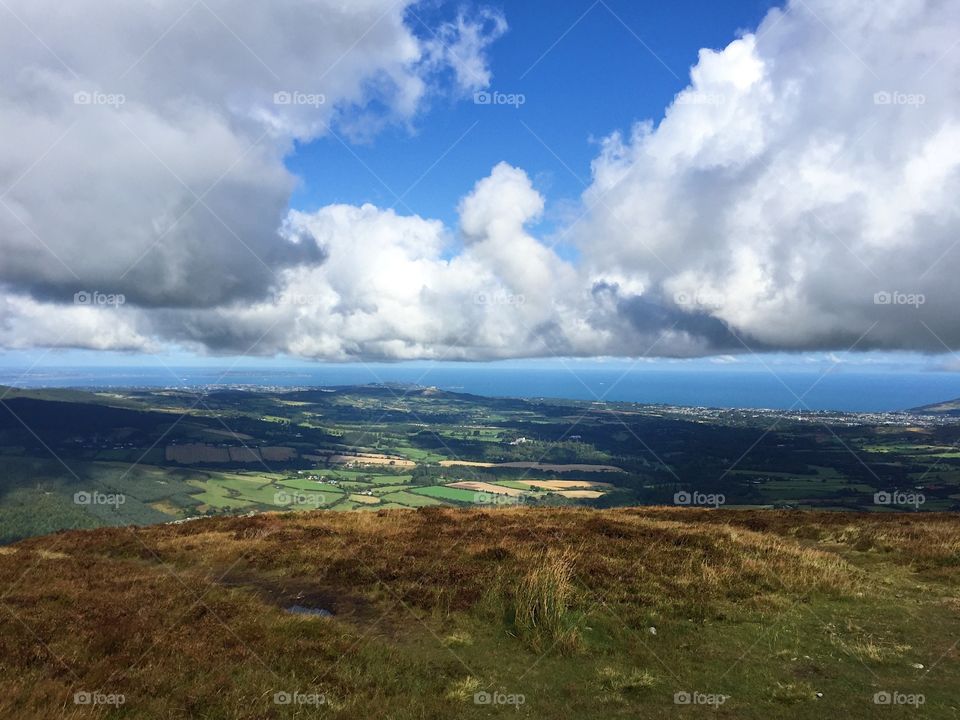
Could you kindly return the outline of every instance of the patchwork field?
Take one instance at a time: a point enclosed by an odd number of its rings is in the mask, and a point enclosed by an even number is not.
[[[960,511],[960,416],[819,415],[807,422],[775,412],[671,408],[625,404],[483,398],[424,388],[369,387],[298,389],[285,392],[218,389],[201,395],[181,390],[82,392],[74,390],[0,390],[0,543],[67,528],[159,523],[198,517],[268,511],[413,509],[433,505],[460,507],[511,505],[605,507],[688,502],[743,507],[892,511]]]
[[[541,490],[522,481],[454,481],[438,484],[415,482],[412,475],[348,469],[333,466],[289,473],[248,470],[203,470],[196,468],[175,469],[141,464],[132,469],[121,463],[79,463],[76,467],[83,480],[81,485],[60,480],[43,482],[44,472],[57,473],[55,463],[20,459],[21,472],[37,471],[34,484],[19,491],[20,507],[26,508],[41,503],[56,503],[64,508],[60,516],[47,517],[66,526],[86,526],[80,519],[87,513],[93,513],[89,525],[102,524],[124,525],[134,522],[163,522],[207,515],[271,510],[354,509],[358,507],[416,508],[441,504],[464,506],[490,504],[492,495],[512,496],[527,502],[538,502],[550,497],[559,503],[564,498],[594,498],[609,490],[610,485],[596,493],[571,495],[564,489],[567,484],[545,481]],[[73,500],[78,490],[96,496],[123,495],[123,502],[115,505],[77,505]],[[11,524],[1,539],[12,540],[31,534]],[[591,484],[574,483],[578,487],[587,487]],[[46,530],[58,529],[57,525],[51,525]]]
[[[594,490],[561,490],[556,493],[562,497],[571,498],[589,498],[593,499],[601,497],[604,493],[602,491]]]
[[[454,488],[458,488],[480,492],[507,495],[517,497],[524,495],[523,491],[518,489],[486,482],[478,482],[462,481],[449,484],[448,487]]]
[[[535,462],[508,462],[498,463],[455,460],[444,460],[437,463],[442,467],[453,467],[458,466],[471,467],[494,468],[527,469],[558,473],[571,472],[623,472],[622,468],[604,465],[574,464],[555,464]]]
[[[366,454],[358,455],[331,455],[328,459],[330,463],[347,465],[392,466],[407,468],[413,468],[416,464],[414,461],[394,456],[390,456]]]
[[[551,490],[589,489],[602,487],[611,490],[614,486],[608,483],[600,483],[581,480],[519,480],[517,482],[524,486],[532,488]]]

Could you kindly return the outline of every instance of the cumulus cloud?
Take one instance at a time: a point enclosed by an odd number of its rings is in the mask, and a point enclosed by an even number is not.
[[[601,276],[612,267],[645,289],[642,297],[665,308],[715,319],[736,335],[722,345],[794,349],[868,347],[944,350],[934,333],[954,349],[960,344],[953,283],[960,257],[960,214],[955,202],[960,186],[960,89],[953,80],[960,69],[960,53],[949,53],[960,19],[960,7],[948,2],[901,0],[883,4],[803,0],[771,12],[757,30],[719,51],[703,50],[691,74],[691,84],[679,94],[659,124],[639,123],[628,137],[611,135],[593,166],[593,183],[583,199],[592,210],[579,238],[588,271]],[[709,343],[716,350],[720,336]]]
[[[79,288],[91,288],[125,294],[131,307],[217,307],[229,302],[262,298],[287,268],[321,264],[323,249],[308,236],[279,234],[295,180],[282,163],[295,142],[356,128],[375,113],[382,122],[409,122],[418,112],[434,74],[445,68],[428,43],[414,34],[404,15],[413,0],[326,0],[269,2],[218,0],[132,3],[121,0],[76,0],[67,9],[52,0],[8,0],[0,11],[0,61],[9,70],[0,84],[0,130],[5,140],[0,159],[0,282],[12,292],[53,301],[68,301]],[[483,57],[489,34],[464,18],[442,32],[457,50],[455,73],[472,67],[480,84],[489,76]]]
[[[388,106],[386,121],[410,120],[440,72],[464,93],[490,84],[486,46],[507,27],[498,15],[461,16],[423,40],[408,29],[402,7],[370,0],[355,3],[199,4],[188,36],[162,33],[177,17],[175,2],[132,11],[119,1],[104,26],[91,21],[90,37],[72,30],[73,16],[43,12],[44,2],[13,2],[61,59],[9,24],[0,29],[0,53],[17,59],[18,74],[0,86],[0,131],[13,140],[0,159],[0,174],[11,187],[0,206],[1,280],[8,290],[0,318],[0,344],[85,345],[74,325],[100,332],[97,346],[144,349],[171,343],[205,352],[287,354],[322,359],[480,359],[558,355],[718,355],[721,363],[746,350],[944,349],[960,347],[953,283],[960,257],[960,116],[960,50],[952,51],[960,6],[935,0],[895,0],[885,4],[804,0],[771,11],[758,28],[718,50],[702,50],[689,81],[660,118],[608,136],[594,162],[582,220],[565,230],[578,248],[576,260],[560,256],[535,230],[547,202],[523,169],[499,163],[459,203],[459,227],[372,206],[332,205],[311,213],[285,211],[292,181],[281,162],[291,143],[365,121],[371,104]],[[55,322],[45,318],[79,287],[128,294],[122,308],[73,310]],[[83,88],[126,95],[121,107],[72,104],[73,93]],[[302,93],[301,102],[273,103],[274,92]],[[139,57],[156,40],[175,46]],[[210,44],[230,49],[209,58]]]
[[[115,304],[108,309],[91,305],[59,306],[53,307],[24,296],[0,296],[0,345],[12,349],[29,349],[38,345],[54,347],[78,347],[100,350],[159,352],[163,347],[141,332],[137,326],[138,317],[134,313],[122,312]]]
[[[213,347],[220,352],[286,353],[331,359],[496,358],[515,356],[517,348],[543,355],[571,351],[557,331],[556,295],[577,288],[576,270],[530,236],[524,227],[542,210],[543,200],[523,171],[501,163],[462,200],[461,215],[467,248],[451,257],[452,234],[442,223],[371,206],[329,205],[314,213],[291,212],[285,232],[310,235],[325,250],[326,262],[315,266],[300,266],[285,272],[281,291],[263,302],[216,309],[162,314],[158,333],[182,343]]]

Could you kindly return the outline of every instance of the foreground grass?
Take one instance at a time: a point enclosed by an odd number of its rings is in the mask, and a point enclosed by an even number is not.
[[[117,528],[60,533],[0,549],[0,717],[246,718],[443,718],[460,717],[603,718],[668,717],[787,718],[960,717],[960,598],[960,522],[948,515],[792,513],[651,508],[602,511],[513,509],[490,511],[427,508],[415,512],[270,514],[145,528]],[[876,692],[924,697],[922,707],[875,705]],[[293,605],[332,611],[335,617],[290,614]],[[75,693],[99,693],[104,704],[76,704]]]

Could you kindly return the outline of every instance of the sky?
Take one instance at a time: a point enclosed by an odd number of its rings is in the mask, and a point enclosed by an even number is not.
[[[683,0],[670,4],[616,0],[607,3],[531,0],[498,5],[510,28],[488,50],[492,90],[524,95],[523,106],[486,107],[456,96],[434,99],[411,133],[405,126],[388,129],[371,142],[347,148],[331,138],[304,146],[288,159],[287,166],[304,180],[290,201],[296,208],[314,210],[331,203],[394,205],[397,194],[402,194],[439,160],[438,164],[403,199],[416,213],[456,226],[456,207],[461,197],[500,160],[525,169],[551,200],[547,220],[559,218],[563,203],[576,203],[587,182],[600,140],[615,131],[629,129],[638,118],[657,118],[689,80],[688,73],[701,47],[723,48],[740,28],[755,27],[774,3],[737,0],[723,3]],[[451,6],[443,5],[431,12],[416,13],[425,22],[442,18]],[[413,27],[421,36],[430,32],[417,22]]]
[[[935,0],[821,0],[651,3],[627,0],[488,2],[425,0],[295,0],[266,4],[245,0],[167,0],[146,5],[111,0],[8,0],[0,6],[0,57],[10,69],[0,85],[0,366],[15,367],[41,362],[82,365],[330,362],[636,360],[682,367],[846,364],[866,368],[960,370],[956,280],[960,257],[960,86],[960,6]]]

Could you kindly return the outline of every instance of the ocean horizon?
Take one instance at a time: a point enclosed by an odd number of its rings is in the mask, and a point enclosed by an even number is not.
[[[495,397],[540,398],[616,401],[697,407],[748,408],[874,412],[900,411],[960,397],[960,374],[945,372],[870,372],[846,370],[824,374],[817,372],[750,370],[670,370],[641,368],[567,367],[527,368],[491,365],[332,364],[313,367],[268,368],[248,367],[76,367],[20,369],[0,368],[0,384],[26,388],[69,388],[90,390],[175,387],[194,388],[213,386],[252,387],[329,387],[383,383],[397,383],[433,386],[448,391]]]

